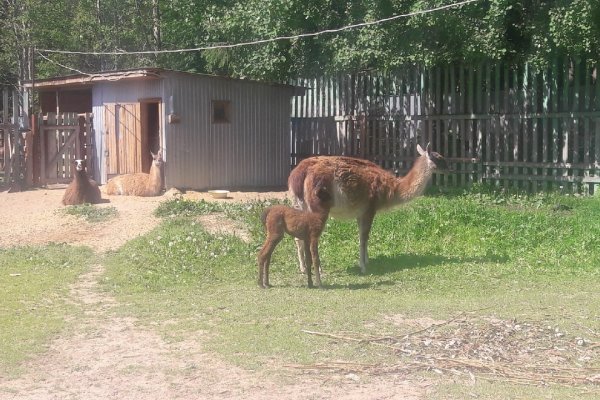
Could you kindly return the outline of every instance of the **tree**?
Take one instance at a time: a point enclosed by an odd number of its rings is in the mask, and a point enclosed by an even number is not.
[[[371,69],[394,69],[406,63],[437,65],[453,62],[476,63],[487,59],[518,64],[525,61],[542,66],[558,56],[595,60],[600,56],[600,0],[482,0],[466,5],[317,36],[282,40],[240,47],[163,54],[125,55],[36,54],[36,75],[40,77],[81,71],[86,72],[146,66],[159,66],[180,70],[282,81],[292,77]],[[186,49],[305,34],[383,19],[451,4],[458,0],[118,0],[5,0],[0,6],[0,73],[3,80],[23,79],[31,68],[31,48],[95,52],[158,51],[164,49]]]

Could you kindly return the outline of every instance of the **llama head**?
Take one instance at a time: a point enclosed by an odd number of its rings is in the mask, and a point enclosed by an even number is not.
[[[159,151],[155,154],[151,152],[150,152],[152,156],[154,165],[160,168],[162,165],[163,164],[162,151],[160,148]]]
[[[444,157],[440,154],[431,150],[431,145],[432,144],[428,143],[425,150],[417,143],[417,151],[421,156],[425,156],[428,161],[428,165],[430,165],[433,169],[448,170],[448,166],[446,161]]]
[[[84,160],[80,159],[76,159],[75,161],[74,159],[75,167],[76,171],[83,171],[84,169],[84,164],[83,166]]]

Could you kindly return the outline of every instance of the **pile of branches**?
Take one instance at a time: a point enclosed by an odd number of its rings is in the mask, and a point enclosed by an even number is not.
[[[570,386],[589,385],[600,386],[600,369],[597,365],[600,351],[600,343],[587,338],[571,336],[559,328],[538,323],[490,318],[468,317],[464,315],[414,331],[396,335],[372,336],[347,333],[334,334],[304,330],[306,334],[324,336],[336,341],[347,341],[388,348],[401,358],[401,362],[391,365],[383,365],[337,362],[309,365],[294,365],[295,368],[375,373],[412,373],[418,371],[431,371],[441,374],[447,373],[464,376],[473,380],[477,377],[490,380],[499,380],[522,384],[558,384]],[[598,337],[598,333],[588,330],[591,337]]]

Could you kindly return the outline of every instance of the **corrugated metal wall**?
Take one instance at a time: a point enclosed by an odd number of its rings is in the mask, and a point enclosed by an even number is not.
[[[104,104],[135,102],[145,98],[161,98],[163,103],[162,128],[163,135],[161,139],[166,163],[166,187],[190,188],[202,190],[212,188],[254,188],[285,185],[290,169],[290,124],[292,87],[200,75],[171,72],[163,72],[164,80],[122,81],[98,84],[93,89],[94,126],[96,130],[96,159],[99,163],[94,170],[101,172],[97,179],[106,177],[104,157]],[[212,101],[230,101],[230,123],[212,123]],[[168,123],[168,115],[172,112],[179,116],[179,123]]]
[[[290,121],[292,88],[223,78],[177,74],[173,73],[165,83],[165,98],[172,96],[173,110],[181,119],[180,123],[166,124],[167,133],[168,165],[166,176],[168,186],[199,189],[220,188],[261,187],[285,185],[290,168]],[[212,123],[212,101],[230,101],[230,123]],[[168,103],[165,108],[167,114],[171,111]]]

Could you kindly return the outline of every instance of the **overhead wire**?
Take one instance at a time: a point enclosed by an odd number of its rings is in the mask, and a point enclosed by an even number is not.
[[[326,34],[337,33],[353,29],[376,25],[403,18],[426,14],[461,6],[481,1],[482,0],[466,0],[458,2],[429,9],[416,11],[408,13],[395,15],[391,17],[381,19],[374,21],[365,22],[344,26],[339,28],[322,30],[317,32],[297,34],[257,40],[228,44],[222,44],[198,47],[194,48],[135,51],[99,51],[101,52],[59,50],[53,49],[37,49],[38,53],[70,54],[83,55],[108,55],[112,56],[127,55],[160,54],[176,53],[195,52],[200,51],[241,47],[267,43],[284,40],[290,40],[320,36]]]

